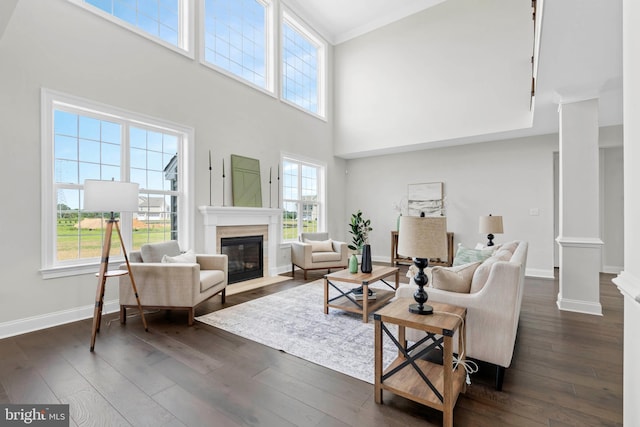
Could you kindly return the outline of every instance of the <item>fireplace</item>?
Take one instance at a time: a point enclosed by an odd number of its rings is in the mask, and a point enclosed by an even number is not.
[[[251,279],[263,277],[263,235],[258,235],[254,236],[226,237],[220,239],[221,253],[228,255],[228,283],[231,284]]]
[[[282,209],[243,207],[228,207],[200,206],[200,210],[203,217],[203,227],[202,232],[204,240],[204,253],[221,253],[221,238],[256,236],[261,235],[263,239],[263,277],[271,277],[278,274],[278,269],[276,265],[279,237],[280,223],[282,216]]]

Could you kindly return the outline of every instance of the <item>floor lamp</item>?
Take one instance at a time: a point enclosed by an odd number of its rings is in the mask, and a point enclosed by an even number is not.
[[[424,287],[428,284],[428,279],[424,272],[430,258],[447,258],[447,235],[446,216],[423,217],[401,216],[399,224],[398,237],[398,255],[413,257],[415,266],[419,269],[413,280],[419,286],[414,295],[416,303],[409,306],[409,312],[417,314],[433,314],[433,307],[423,304],[429,299]]]
[[[137,301],[145,331],[149,331],[138,295],[137,290],[118,223],[118,219],[115,218],[114,212],[138,212],[138,184],[116,181],[84,180],[84,198],[83,211],[88,212],[110,212],[110,218],[107,220],[102,251],[100,268],[98,275],[98,284],[96,294],[90,351],[94,351],[96,335],[99,331],[101,322],[106,278],[129,274],[132,288]],[[114,225],[117,232],[126,264],[128,270],[116,270],[108,271],[109,257]]]

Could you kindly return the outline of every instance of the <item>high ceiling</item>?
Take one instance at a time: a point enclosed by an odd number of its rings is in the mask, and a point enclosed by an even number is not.
[[[600,126],[606,126],[622,124],[622,0],[537,0],[540,23],[537,78],[533,127],[490,135],[480,135],[450,142],[456,144],[558,132],[558,105],[562,103],[594,98],[598,98],[600,109]],[[447,0],[285,0],[290,6],[332,44],[338,44],[415,13],[422,11]],[[0,0],[0,36],[1,38],[15,7],[19,0]]]
[[[538,0],[538,16],[540,20],[539,47],[534,122],[532,128],[470,138],[455,142],[460,143],[558,132],[558,104],[594,98],[599,98],[601,126],[622,124],[622,0]],[[319,31],[331,44],[338,44],[410,15],[448,0],[287,0],[292,8]]]
[[[347,40],[435,5],[446,0],[288,0],[287,3],[304,16],[301,16],[306,20],[332,44],[338,44]]]

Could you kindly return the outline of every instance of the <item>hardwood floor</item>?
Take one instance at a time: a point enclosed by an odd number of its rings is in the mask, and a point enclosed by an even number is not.
[[[94,353],[89,352],[91,319],[32,333],[0,340],[0,403],[70,403],[71,425],[196,426],[439,426],[443,419],[439,412],[385,392],[383,406],[374,402],[372,385],[200,323],[188,328],[186,312],[161,312],[147,313],[150,332],[145,334],[139,317],[131,317],[124,326],[119,323],[117,313],[104,316]],[[480,372],[472,376],[472,384],[458,400],[454,413],[455,426],[622,426],[622,372],[623,300],[610,275],[602,274],[600,288],[604,317],[558,311],[555,302],[558,290],[557,280],[527,279],[514,358],[511,368],[507,369],[502,393],[494,390],[494,367],[482,365]],[[225,307],[305,283],[300,273],[292,280],[228,297]],[[198,308],[197,316],[223,307],[218,296]],[[322,272],[309,272],[309,281],[320,278]]]

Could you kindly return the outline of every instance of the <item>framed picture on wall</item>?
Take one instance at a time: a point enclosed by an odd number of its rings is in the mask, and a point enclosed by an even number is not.
[[[439,216],[443,214],[443,182],[433,182],[431,183],[408,184],[408,214],[411,216],[419,216],[423,213],[427,216]]]

